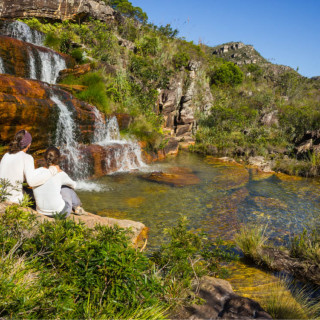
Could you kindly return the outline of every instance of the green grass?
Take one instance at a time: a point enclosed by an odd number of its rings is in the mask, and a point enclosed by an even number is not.
[[[275,319],[320,319],[320,303],[318,300],[310,298],[310,291],[305,287],[298,287],[295,283],[284,278],[272,285],[268,290],[268,294],[264,296],[261,302],[262,307]]]
[[[240,249],[242,250],[245,255],[250,257],[256,261],[260,261],[261,257],[261,249],[266,243],[268,239],[266,235],[266,230],[267,226],[263,227],[258,226],[252,227],[243,226],[235,236],[235,242]]]

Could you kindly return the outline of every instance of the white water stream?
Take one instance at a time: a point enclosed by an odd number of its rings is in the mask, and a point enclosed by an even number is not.
[[[4,74],[5,72],[4,64],[2,59],[0,56],[0,74]]]
[[[22,41],[34,44],[34,45],[43,46],[44,38],[45,40],[45,35],[42,33],[32,29],[26,24],[20,21],[15,21],[9,24],[8,24],[6,29],[7,35],[13,38],[15,38]]]
[[[66,64],[65,60],[63,56],[52,50],[48,48],[44,47],[43,43],[46,36],[42,33],[32,29],[26,24],[20,21],[15,21],[7,24],[5,31],[5,35],[43,48],[43,51],[39,48],[30,46],[28,49],[29,67],[29,78],[46,82],[51,84],[55,84],[58,77],[60,71],[66,68]]]

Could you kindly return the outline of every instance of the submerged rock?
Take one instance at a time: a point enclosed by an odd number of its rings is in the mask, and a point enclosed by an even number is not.
[[[166,173],[162,172],[155,172],[148,174],[142,176],[143,179],[154,182],[171,185],[171,186],[180,187],[186,186],[193,185],[200,183],[200,179],[189,169],[188,168],[184,168],[176,167],[177,168],[172,168],[167,172]]]

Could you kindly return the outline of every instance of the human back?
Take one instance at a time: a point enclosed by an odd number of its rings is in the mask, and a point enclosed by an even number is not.
[[[32,141],[32,136],[27,130],[21,130],[16,133],[13,140],[9,146],[9,151],[2,157],[0,164],[0,178],[8,181],[11,185],[7,191],[9,194],[6,199],[15,203],[19,203],[23,198],[23,189],[22,185],[25,180],[28,183],[30,187],[35,187],[45,182],[52,176],[57,173],[57,169],[52,167],[48,172],[38,174],[40,173],[35,172],[34,161],[33,157],[27,153]]]
[[[47,171],[49,166],[57,166],[59,171],[55,176],[53,176],[40,186],[34,188],[34,193],[37,211],[48,216],[52,216],[58,213],[62,213],[67,216],[71,214],[72,209],[75,209],[81,205],[80,200],[73,189],[76,187],[76,182],[71,179],[66,173],[59,168],[60,153],[58,149],[54,147],[50,147],[46,150],[45,155],[46,167],[37,169],[36,171],[41,172]]]

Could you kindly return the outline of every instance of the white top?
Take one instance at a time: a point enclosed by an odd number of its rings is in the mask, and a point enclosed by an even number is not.
[[[26,181],[30,187],[35,187],[44,183],[51,177],[57,173],[57,168],[51,165],[50,170],[44,172],[40,172],[35,169],[34,164],[34,160],[32,156],[21,151],[14,154],[6,153],[3,157],[0,163],[0,178],[9,180],[12,185],[14,186],[15,190],[8,190],[10,194],[7,198],[7,200],[15,203],[19,203],[23,198],[22,185],[23,181],[27,180]]]
[[[76,182],[71,179],[66,173],[62,171],[53,176],[42,185],[35,188],[33,190],[36,202],[37,211],[45,215],[50,215],[61,212],[65,206],[65,202],[62,197],[60,193],[62,184],[68,186],[74,189],[76,186]],[[35,170],[40,174],[50,171],[46,168],[39,168]]]

